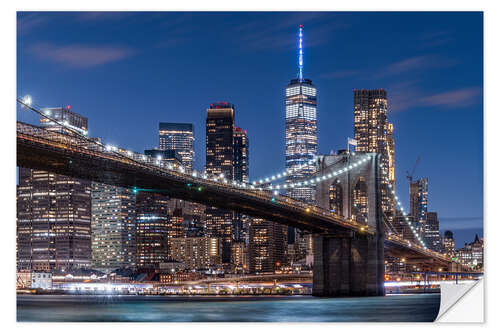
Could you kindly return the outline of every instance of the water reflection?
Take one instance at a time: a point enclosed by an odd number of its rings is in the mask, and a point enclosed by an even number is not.
[[[258,297],[251,296],[245,297],[217,296],[211,297],[187,296],[123,296],[21,295],[17,296],[17,321],[158,321],[163,322],[244,321],[271,322],[276,321],[309,322],[372,321],[397,321],[428,322],[433,321],[439,312],[440,294],[425,294],[423,295],[398,295],[382,297],[356,298],[317,298],[306,296],[274,297],[270,296]]]

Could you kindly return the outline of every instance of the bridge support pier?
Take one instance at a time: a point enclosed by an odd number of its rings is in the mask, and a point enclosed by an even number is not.
[[[385,296],[384,281],[384,266],[383,237],[355,234],[351,231],[343,234],[329,235],[315,235],[313,239],[314,255],[313,278],[313,296],[331,297],[354,296]]]

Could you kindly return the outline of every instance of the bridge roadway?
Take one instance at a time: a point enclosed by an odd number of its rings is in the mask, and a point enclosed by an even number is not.
[[[231,210],[257,218],[261,218],[320,234],[330,234],[350,232],[354,235],[372,235],[376,232],[374,227],[341,217],[333,213],[281,195],[275,196],[266,190],[237,187],[220,179],[216,181],[207,177],[190,175],[182,172],[163,161],[158,161],[144,155],[113,147],[108,147],[84,137],[76,135],[59,133],[17,121],[17,166],[48,171],[77,178],[90,180],[111,185],[132,188],[165,194],[171,197],[199,203],[205,205]],[[428,260],[444,264],[452,262],[450,258],[393,235],[385,239],[386,254],[393,256]]]

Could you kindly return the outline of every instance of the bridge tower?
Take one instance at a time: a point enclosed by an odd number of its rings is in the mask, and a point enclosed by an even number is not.
[[[369,162],[360,166],[354,167],[329,181],[324,181],[317,184],[316,189],[316,204],[320,207],[332,211],[346,219],[351,219],[375,227],[376,232],[373,236],[363,232],[334,230],[327,233],[313,235],[314,262],[313,271],[313,296],[380,296],[385,295],[384,284],[384,229],[381,202],[380,186],[381,170],[379,166],[380,155],[375,153],[353,154],[343,152],[337,155],[323,156],[319,160],[319,176],[327,175],[341,169],[347,168],[368,156],[372,159]]]

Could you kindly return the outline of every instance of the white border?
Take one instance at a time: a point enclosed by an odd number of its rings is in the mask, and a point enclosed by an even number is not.
[[[373,1],[367,0],[345,1],[337,3],[313,0],[303,1],[290,0],[280,3],[258,0],[242,2],[213,0],[169,3],[145,0],[140,1],[122,0],[116,3],[93,0],[76,2],[49,0],[39,1],[31,0],[12,2],[3,1],[0,13],[2,50],[0,99],[3,113],[1,128],[3,155],[6,159],[1,167],[4,175],[3,190],[1,194],[3,229],[2,249],[3,267],[1,277],[3,290],[2,309],[3,330],[67,332],[67,330],[78,331],[119,329],[126,332],[133,332],[146,329],[151,330],[180,329],[184,331],[225,331],[252,332],[259,330],[302,332],[309,329],[309,325],[314,325],[314,330],[329,331],[333,329],[361,329],[369,327],[372,331],[404,330],[409,332],[433,329],[444,330],[467,331],[485,328],[498,320],[497,309],[490,313],[486,305],[485,319],[488,325],[483,325],[421,324],[260,324],[170,324],[165,328],[166,324],[117,324],[15,324],[15,295],[14,291],[15,275],[15,145],[14,136],[16,80],[16,14],[16,10],[212,10],[260,10],[273,11],[298,10],[309,11],[318,10],[347,11],[355,10],[370,11],[394,10],[411,11],[484,11],[485,35],[485,163],[485,255],[487,276],[500,276],[495,260],[489,261],[489,253],[499,254],[498,243],[492,238],[498,234],[498,214],[493,214],[491,207],[496,207],[495,189],[500,188],[497,172],[499,163],[497,146],[500,141],[497,97],[500,58],[498,36],[500,29],[499,1],[437,1],[421,0],[417,2],[389,1],[383,0]],[[498,282],[485,285],[488,300],[493,300],[498,294]]]

